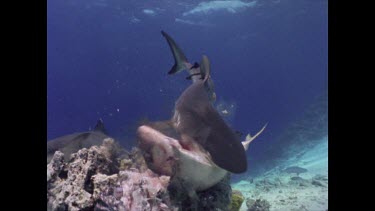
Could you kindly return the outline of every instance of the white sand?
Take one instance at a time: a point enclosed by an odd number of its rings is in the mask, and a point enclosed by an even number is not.
[[[328,209],[328,183],[323,180],[319,180],[325,187],[312,184],[313,178],[317,174],[322,175],[328,178],[328,144],[327,138],[325,138],[312,148],[306,150],[302,156],[297,157],[293,157],[284,162],[282,166],[297,166],[305,168],[309,171],[298,175],[305,180],[302,187],[300,183],[291,181],[291,177],[295,177],[297,174],[289,174],[276,169],[268,172],[259,177],[253,179],[252,183],[248,180],[244,180],[232,184],[232,189],[241,191],[246,198],[255,199],[265,199],[271,204],[270,211],[324,211]],[[241,207],[241,211],[247,211],[246,199]],[[264,182],[264,180],[272,182]]]

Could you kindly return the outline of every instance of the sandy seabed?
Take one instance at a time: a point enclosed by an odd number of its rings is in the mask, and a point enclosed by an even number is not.
[[[245,211],[247,210],[246,199],[263,199],[269,202],[271,211],[324,211],[328,210],[328,140],[325,138],[312,148],[304,151],[302,156],[292,157],[284,162],[282,166],[265,173],[261,176],[246,179],[232,184],[232,189],[241,191],[245,198],[240,210]],[[298,166],[307,169],[308,171],[298,175],[295,173],[286,173],[283,169],[287,166]]]

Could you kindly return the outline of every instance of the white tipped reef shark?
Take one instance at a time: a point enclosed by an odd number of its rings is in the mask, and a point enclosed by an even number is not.
[[[80,132],[67,135],[56,138],[47,142],[47,163],[49,163],[53,156],[56,151],[60,151],[64,153],[65,160],[68,160],[71,154],[76,152],[82,148],[88,148],[94,145],[101,145],[104,139],[109,137],[106,131],[102,120],[99,119],[93,131]]]
[[[175,179],[182,180],[193,197],[195,192],[208,189],[223,179],[228,172],[237,173],[244,173],[247,169],[246,151],[251,143],[265,129],[266,125],[254,136],[248,135],[242,143],[236,134],[224,121],[212,105],[212,103],[215,99],[215,94],[212,81],[210,75],[210,65],[207,56],[203,56],[201,63],[190,64],[181,50],[170,36],[162,31],[162,35],[166,38],[175,59],[175,63],[169,73],[170,75],[186,69],[190,75],[187,79],[191,79],[193,82],[181,95],[176,102],[175,107],[174,114],[171,120],[148,123],[139,127],[137,131],[137,137],[139,146],[143,151],[148,165],[150,169],[160,174],[171,176]]]

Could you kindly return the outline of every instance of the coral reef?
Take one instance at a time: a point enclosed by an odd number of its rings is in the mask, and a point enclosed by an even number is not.
[[[69,161],[65,161],[63,152],[56,151],[51,161],[47,166],[47,210],[54,210],[153,210],[157,211],[178,210],[227,210],[232,198],[232,194],[231,187],[229,182],[230,178],[229,174],[221,181],[210,189],[193,194],[188,192],[185,188],[183,182],[167,176],[160,175],[150,170],[147,166],[141,151],[137,148],[133,148],[129,154],[125,151],[110,138],[104,140],[102,146],[93,146],[88,149],[84,148],[71,155]]]
[[[106,175],[98,174],[93,177],[94,190],[93,197],[97,201],[95,208],[97,210],[161,210],[172,210],[170,203],[169,196],[167,192],[167,188],[170,178],[166,176],[159,176],[149,170],[139,173],[137,169],[132,169],[130,170],[120,171],[119,174],[110,176]]]
[[[232,193],[232,198],[231,203],[229,207],[229,211],[239,211],[242,204],[244,200],[244,196],[243,195],[240,191],[236,190],[233,190]]]
[[[64,154],[58,151],[54,155],[51,161],[47,166],[47,206],[48,210],[77,210],[92,209],[94,206],[94,198],[92,197],[93,189],[93,184],[91,178],[94,175],[99,173],[108,175],[116,173],[118,170],[115,162],[111,158],[115,154],[113,149],[114,143],[114,139],[105,139],[101,147],[94,146],[89,149],[84,148],[71,155],[69,164],[64,162]]]
[[[148,168],[145,160],[143,156],[143,152],[141,152],[139,148],[135,147],[133,147],[131,151],[125,156],[118,158],[119,162],[119,170],[136,169],[137,169],[141,172],[143,172],[147,170]]]

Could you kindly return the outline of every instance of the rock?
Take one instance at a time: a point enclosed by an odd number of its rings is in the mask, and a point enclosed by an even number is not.
[[[294,176],[296,177],[291,177],[289,183],[291,185],[306,187],[309,186],[310,182],[309,181],[298,176]]]
[[[311,184],[316,185],[314,186],[327,187],[327,185],[325,183],[318,180],[313,179]]]
[[[294,177],[289,178],[294,181],[303,181],[304,179],[298,176],[294,176]]]
[[[199,199],[198,206],[198,210],[227,210],[231,202],[232,190],[231,186],[230,185],[230,174],[228,173],[219,183],[212,187],[204,191],[198,192],[197,194]]]
[[[308,187],[309,185],[309,183],[307,182],[300,182],[299,185],[301,187]]]
[[[328,177],[325,175],[316,174],[312,179],[315,180],[319,180],[327,182],[328,181]]]
[[[257,199],[252,203],[253,202],[249,200],[249,204],[247,200],[248,210],[249,211],[269,211],[271,206],[269,202],[265,200],[260,199]]]
[[[302,204],[299,208],[294,208],[290,210],[292,211],[308,211],[308,209],[303,205]]]
[[[304,168],[296,166],[293,166],[289,167],[283,170],[287,173],[296,173],[298,177],[299,175],[299,174],[307,172],[308,170]]]
[[[266,192],[268,192],[272,189],[277,188],[282,186],[282,182],[281,182],[280,178],[274,178],[272,179],[268,178],[264,178],[264,179],[256,181],[255,180],[255,184],[256,188]]]
[[[243,194],[239,191],[237,190],[233,190],[232,193],[232,197],[231,202],[229,208],[230,211],[239,211],[242,204],[244,200]]]
[[[265,178],[263,182],[264,182],[265,185],[270,186],[277,186],[277,182],[268,178]]]
[[[178,207],[178,210],[227,210],[231,202],[232,190],[230,184],[230,174],[227,174],[219,183],[212,187],[206,190],[195,193],[187,188],[183,181],[177,180],[172,180],[170,185],[168,188],[171,198],[173,205]]]
[[[255,202],[255,200],[250,198],[247,198],[246,202],[246,206],[249,208],[253,206]]]
[[[298,197],[296,196],[289,196],[288,199],[293,200],[297,200]]]

